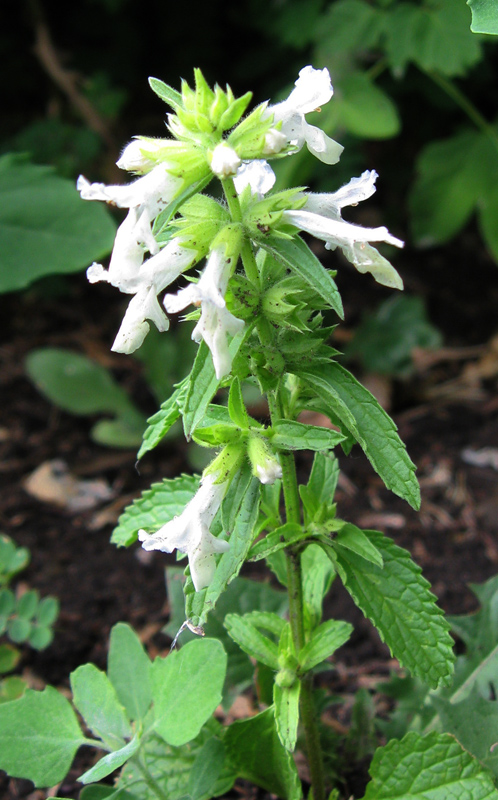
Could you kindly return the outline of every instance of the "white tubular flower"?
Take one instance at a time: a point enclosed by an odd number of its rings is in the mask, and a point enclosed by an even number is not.
[[[265,144],[263,150],[263,155],[275,155],[281,152],[281,150],[287,145],[287,136],[283,132],[271,127],[265,137]]]
[[[341,209],[346,205],[355,204],[371,196],[375,190],[375,182],[377,175],[375,171],[365,171],[360,178],[353,178],[350,182],[335,193],[309,195],[304,209],[285,211],[282,216],[283,220],[323,240],[327,249],[334,249],[339,246],[346,257],[361,273],[370,272],[376,281],[391,288],[403,289],[402,279],[392,265],[373,247],[369,243],[382,241],[397,247],[403,247],[405,243],[390,234],[386,227],[367,228],[346,222],[341,217]]]
[[[159,151],[164,148],[165,143],[165,139],[149,139],[145,142],[138,138],[134,138],[123,150],[116,164],[121,169],[138,173],[143,173],[149,171],[156,165],[156,161],[152,160],[147,153],[154,153]]]
[[[327,69],[318,70],[306,65],[300,72],[294,88],[288,98],[284,101],[268,108],[268,112],[273,114],[275,122],[282,122],[281,132],[285,135],[289,143],[301,149],[305,142],[310,152],[323,162],[327,164],[336,164],[344,148],[329,137],[319,128],[306,123],[305,115],[321,107],[331,99],[333,92],[329,73]]]
[[[216,567],[215,554],[226,552],[229,548],[229,543],[213,536],[210,532],[209,528],[219,508],[228,488],[228,482],[216,484],[216,474],[209,474],[202,478],[199,489],[180,515],[164,525],[155,534],[149,534],[143,530],[138,531],[138,537],[145,550],[159,550],[170,554],[175,548],[188,555],[191,576],[196,591],[206,588],[213,579]]]
[[[241,164],[241,160],[236,151],[223,141],[215,147],[212,154],[210,167],[212,172],[221,179],[234,176]]]
[[[231,269],[230,263],[225,256],[225,247],[221,246],[211,251],[199,281],[184,288],[175,295],[167,294],[164,299],[165,308],[170,313],[177,313],[191,304],[201,305],[201,317],[192,334],[192,338],[198,342],[203,339],[211,351],[216,377],[220,380],[230,372],[232,362],[228,346],[227,334],[234,335],[244,328],[244,322],[233,315],[227,310],[224,297]]]
[[[282,469],[280,463],[275,459],[268,459],[264,465],[257,465],[256,469],[258,478],[262,484],[274,484],[276,480],[282,478]]]
[[[242,193],[246,186],[250,186],[252,194],[262,198],[265,194],[271,190],[276,180],[276,176],[267,161],[258,159],[244,163],[240,166],[234,179],[235,188],[238,194]]]

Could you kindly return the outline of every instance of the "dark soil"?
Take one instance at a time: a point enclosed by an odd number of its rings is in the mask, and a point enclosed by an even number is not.
[[[109,348],[119,324],[123,301],[109,286],[87,286],[83,275],[66,280],[61,297],[49,296],[48,287],[2,298],[0,306],[6,334],[1,350],[2,418],[0,424],[0,529],[31,550],[31,563],[18,582],[19,591],[27,587],[58,596],[62,607],[53,644],[41,653],[25,648],[19,671],[37,689],[48,683],[67,689],[69,672],[89,660],[104,669],[109,631],[117,621],[128,621],[139,633],[152,654],[167,649],[170,639],[159,631],[169,618],[163,567],[172,560],[160,553],[146,560],[138,548],[117,549],[108,542],[115,520],[126,505],[154,481],[188,470],[183,442],[166,444],[144,458],[138,474],[135,452],[106,449],[93,443],[89,435],[93,420],[71,416],[52,407],[24,376],[23,359],[33,348],[49,345],[76,349],[109,366],[147,415],[155,412],[155,403],[143,384],[141,365],[132,359],[110,353]],[[497,346],[491,342],[497,332],[498,268],[483,254],[475,261],[476,242],[471,238],[454,252],[436,250],[400,265],[409,292],[424,295],[432,322],[443,332],[445,347],[429,364],[419,353],[417,374],[404,384],[381,380],[380,387],[391,399],[393,415],[415,463],[422,486],[423,504],[419,515],[384,489],[360,450],[340,459],[343,473],[338,492],[339,515],[361,526],[381,529],[411,551],[447,612],[468,613],[477,607],[468,583],[481,582],[498,572],[498,472],[490,465],[474,466],[463,459],[463,450],[498,449]],[[384,674],[394,665],[371,625],[363,619],[346,594],[334,585],[326,612],[353,621],[357,629],[350,643],[339,652],[333,679],[333,692],[371,685]],[[92,510],[71,514],[29,495],[22,484],[38,465],[54,459],[63,459],[76,478],[104,478],[113,489],[113,499]],[[369,279],[343,267],[338,277],[346,304],[346,329],[354,328],[364,310],[390,295]],[[0,779],[0,796],[6,799],[47,797],[27,782]],[[55,792],[60,797],[78,797],[76,778],[87,766],[83,752],[74,771]],[[309,461],[303,456],[298,465],[304,476]]]

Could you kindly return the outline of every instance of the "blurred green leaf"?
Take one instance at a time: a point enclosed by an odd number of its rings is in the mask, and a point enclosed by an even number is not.
[[[27,689],[27,685],[23,679],[17,676],[11,676],[0,681],[0,703],[6,703],[21,697]]]
[[[337,81],[336,94],[334,99],[323,111],[324,127],[328,127],[327,122],[329,118],[334,125],[344,129],[356,136],[366,139],[382,139],[394,137],[400,132],[401,124],[397,108],[392,99],[363,72],[355,71],[345,75]]]
[[[102,258],[112,250],[115,232],[115,226],[108,212],[102,205],[81,200],[72,182],[57,176],[52,168],[32,165],[22,156],[6,155],[0,158],[0,293],[21,289],[44,275],[75,272]]]
[[[495,0],[466,0],[471,10],[472,16],[471,30],[475,33],[494,34],[498,34],[498,7]]]
[[[42,348],[30,352],[25,361],[25,366],[27,373],[38,389],[55,404],[69,413],[80,415],[91,415],[99,413],[108,413],[115,416],[116,420],[102,420],[95,425],[92,431],[93,438],[100,443],[112,446],[129,448],[139,444],[146,425],[145,417],[135,407],[124,390],[116,382],[109,371],[87,357],[72,351],[56,348]]]
[[[0,674],[2,675],[11,671],[15,668],[20,659],[20,652],[16,648],[9,644],[0,644]]]

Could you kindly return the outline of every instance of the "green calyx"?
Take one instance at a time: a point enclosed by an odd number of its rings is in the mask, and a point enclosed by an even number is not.
[[[249,186],[241,195],[241,202],[244,224],[248,234],[254,241],[264,243],[270,234],[281,238],[292,239],[294,229],[289,225],[281,224],[283,211],[301,209],[306,202],[302,187],[295,188],[270,195],[262,199],[257,199],[250,191]]]

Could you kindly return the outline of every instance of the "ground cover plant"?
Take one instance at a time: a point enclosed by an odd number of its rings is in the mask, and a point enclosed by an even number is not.
[[[315,236],[384,286],[402,290],[401,277],[374,245],[403,246],[384,226],[367,228],[344,221],[341,209],[368,199],[375,190],[376,172],[367,170],[333,193],[311,194],[302,187],[274,191],[273,161],[294,158],[304,146],[326,166],[338,162],[343,148],[306,120],[305,116],[333,99],[329,72],[304,66],[288,99],[276,104],[263,103],[248,112],[251,93],[236,98],[229,88],[210,87],[197,69],[193,87],[184,81],[179,91],[154,78],[150,86],[168,106],[169,139],[135,138],[124,150],[117,165],[137,175],[129,185],[108,185],[77,180],[82,199],[108,202],[129,211],[117,231],[109,268],[95,262],[86,272],[91,283],[106,281],[132,297],[112,348],[129,354],[141,346],[153,323],[165,333],[171,316],[194,306],[181,325],[192,325],[192,338],[199,344],[192,368],[149,421],[138,455],[140,460],[163,440],[173,424],[181,420],[186,438],[215,453],[200,475],[174,477],[153,485],[123,513],[112,539],[119,547],[141,542],[145,550],[175,551],[188,558],[184,581],[185,621],[177,626],[174,651],[151,662],[131,628],[121,622],[111,632],[107,673],[88,663],[71,673],[73,701],[85,724],[84,730],[69,701],[53,688],[28,692],[0,707],[0,766],[14,776],[29,778],[38,786],[54,785],[64,777],[80,745],[108,752],[81,776],[83,798],[117,797],[204,798],[226,794],[241,777],[280,797],[300,798],[303,790],[292,755],[297,746],[306,752],[313,798],[341,797],[341,780],[319,712],[330,699],[313,689],[313,677],[353,632],[350,623],[323,617],[323,601],[333,580],[339,580],[406,670],[423,684],[418,689],[419,706],[391,721],[403,738],[392,737],[374,755],[364,798],[466,795],[475,799],[498,797],[486,757],[489,742],[461,742],[453,735],[463,718],[450,712],[454,657],[450,626],[410,554],[379,531],[363,529],[337,517],[334,495],[339,476],[335,447],[347,452],[357,442],[386,486],[417,510],[421,499],[413,465],[391,419],[374,398],[340,363],[340,354],[327,342],[344,309],[337,285],[300,234]],[[477,690],[495,644],[480,627],[496,594],[491,584],[479,590],[484,612],[474,621],[452,622],[468,642],[485,641],[476,663],[471,659],[457,699]],[[212,715],[220,703],[227,704],[254,678],[261,712],[223,727]],[[266,563],[286,592],[237,577],[245,561]],[[307,480],[298,486],[294,452],[304,450],[315,454]],[[248,414],[247,391],[266,399],[268,410],[260,419]],[[327,416],[330,428],[301,421],[306,410]],[[178,619],[178,572],[168,573]],[[99,784],[122,767],[116,783]],[[410,726],[422,713],[425,725]],[[196,638],[182,645],[187,631]],[[427,719],[427,703],[437,712]]]

